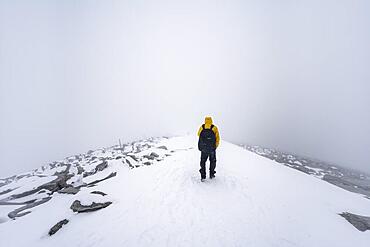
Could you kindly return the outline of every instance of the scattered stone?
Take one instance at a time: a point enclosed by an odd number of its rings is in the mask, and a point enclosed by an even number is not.
[[[99,191],[92,191],[91,194],[97,194],[102,196],[106,196],[107,194],[103,192]]]
[[[343,217],[357,229],[363,232],[367,230],[370,230],[370,217],[367,217],[349,213],[347,212],[345,212],[345,213],[338,214]]]
[[[67,188],[63,188],[63,189],[58,191],[58,193],[65,194],[71,194],[75,195],[76,194],[81,190],[77,187],[65,187]]]
[[[143,164],[148,166],[152,164],[151,162],[147,161],[148,162],[144,162]]]
[[[107,207],[112,204],[112,202],[96,203],[94,202],[90,205],[81,205],[81,203],[79,200],[75,200],[72,204],[70,208],[71,208],[73,212],[82,213],[96,211]]]
[[[50,229],[48,233],[50,237],[51,236],[53,235],[57,232],[64,226],[62,225],[65,225],[69,223],[69,220],[65,219],[61,221],[56,224]]]

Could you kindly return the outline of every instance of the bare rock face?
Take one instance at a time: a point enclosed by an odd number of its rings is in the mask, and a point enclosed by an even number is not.
[[[51,236],[53,235],[57,232],[64,226],[62,225],[65,225],[69,223],[69,220],[65,219],[61,221],[56,224],[50,229],[48,233],[50,237]]]
[[[96,203],[94,202],[90,205],[82,205],[80,201],[79,200],[75,200],[72,204],[70,208],[75,212],[80,213],[91,212],[99,210],[107,207],[112,204],[112,202]]]
[[[367,217],[349,213],[347,212],[345,212],[345,213],[338,214],[343,217],[357,229],[363,232],[367,230],[370,230],[370,217]]]

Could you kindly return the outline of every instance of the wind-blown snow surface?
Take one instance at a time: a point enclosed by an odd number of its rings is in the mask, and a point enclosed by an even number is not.
[[[194,137],[177,137],[162,140],[157,145],[165,145],[169,150],[173,150],[170,156],[149,166],[142,166],[132,169],[118,160],[111,160],[102,177],[112,172],[117,172],[117,176],[102,182],[96,187],[83,187],[77,195],[70,195],[54,193],[52,200],[32,209],[32,213],[0,224],[0,246],[53,246],[57,247],[74,246],[207,246],[334,246],[370,246],[370,233],[359,231],[337,214],[348,211],[362,215],[370,215],[370,202],[361,195],[349,192],[285,166],[278,165],[273,161],[257,155],[230,143],[222,142],[217,154],[217,179],[200,182],[199,167],[199,154]],[[77,199],[83,201],[110,201],[114,203],[106,208],[92,213],[76,214],[68,207]],[[69,223],[53,236],[47,235],[49,229],[56,223],[65,218],[70,219]],[[105,197],[90,194],[94,189],[109,194]]]

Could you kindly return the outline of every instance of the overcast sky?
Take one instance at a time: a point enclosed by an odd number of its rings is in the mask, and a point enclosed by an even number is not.
[[[223,139],[236,143],[258,144],[333,162],[337,164],[370,172],[370,2],[366,0],[244,1],[191,1],[96,1],[58,0],[32,1],[0,0],[0,178],[36,168],[49,162],[92,149],[113,145],[121,138],[125,142],[144,137],[164,135],[195,134],[205,115],[213,116]]]

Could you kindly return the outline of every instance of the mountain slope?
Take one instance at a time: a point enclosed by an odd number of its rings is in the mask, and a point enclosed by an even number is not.
[[[126,146],[123,150],[116,147],[97,151],[55,164],[54,168],[45,168],[19,178],[4,180],[0,190],[1,214],[0,235],[0,246],[199,246],[367,246],[370,241],[370,232],[360,232],[338,214],[347,211],[364,215],[370,215],[370,202],[360,195],[346,191],[332,185],[271,161],[227,142],[222,142],[217,154],[216,179],[200,182],[199,169],[199,152],[196,148],[196,139],[192,137],[177,137],[168,139],[156,139]],[[66,168],[57,164],[70,165],[65,188],[78,187],[80,191],[76,194],[61,194],[58,188],[53,192],[44,188],[33,194],[20,198],[24,201],[45,198],[45,193],[51,198],[45,203],[30,209],[31,213],[24,216],[18,216],[13,220],[7,220],[6,214],[20,205],[4,205],[4,202],[18,202],[10,196],[37,188],[42,184],[55,180]],[[88,213],[74,213],[69,207],[76,199],[87,205],[93,202],[114,202],[109,206],[99,211]],[[47,235],[49,230],[55,223],[67,218],[70,222],[52,236]],[[103,181],[92,183],[113,173],[117,175]],[[101,191],[108,195],[91,194],[92,191]],[[103,160],[102,164],[92,160]]]

